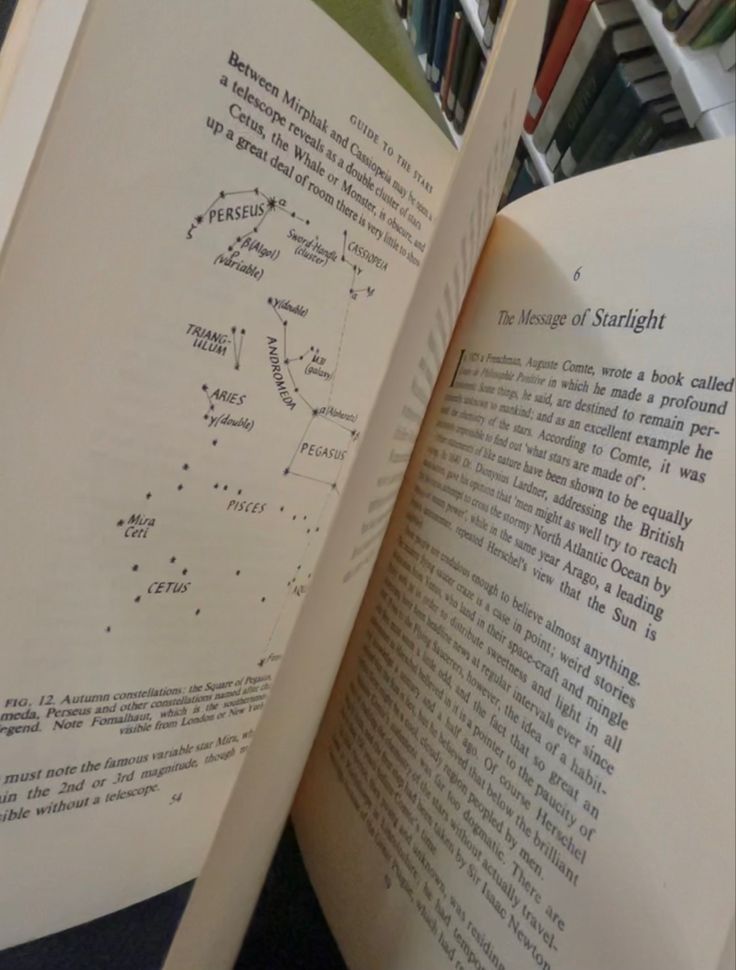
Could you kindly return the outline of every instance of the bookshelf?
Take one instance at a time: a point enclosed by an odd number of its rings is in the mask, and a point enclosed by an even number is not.
[[[727,137],[736,133],[736,78],[733,71],[726,71],[718,59],[718,46],[699,51],[677,45],[673,34],[664,27],[661,13],[651,0],[631,0],[671,76],[673,89],[689,124],[697,128],[704,139]],[[543,185],[554,185],[554,177],[543,154],[536,147],[531,136],[522,131],[521,140]],[[478,10],[478,0],[459,0],[465,15],[482,50],[488,54],[488,49],[483,43],[483,29]],[[463,140],[449,124],[448,129],[455,144],[459,149]],[[420,55],[418,59],[422,69],[426,71],[426,55]],[[408,22],[404,20],[404,26],[408,31]]]
[[[479,16],[477,0],[460,0],[461,6],[476,39],[485,53],[487,49],[483,43],[484,30]],[[458,135],[451,124],[446,122],[446,127],[456,147],[460,148],[463,141],[462,135]],[[427,58],[425,54],[416,55],[422,71],[426,74]],[[409,25],[408,20],[404,18],[402,22],[405,29],[409,32]],[[438,105],[441,105],[441,99],[435,91],[434,95]]]
[[[445,122],[445,126],[452,140],[457,148],[462,147],[463,136],[458,134],[453,127],[447,120],[443,112],[443,119]],[[425,54],[416,55],[422,71],[426,74],[427,58]],[[435,99],[441,109],[441,99],[438,94],[434,92]],[[403,23],[408,32],[408,24],[406,20],[402,20]]]
[[[673,88],[689,124],[698,128],[703,138],[708,139],[733,135],[736,131],[735,115],[736,81],[733,71],[725,71],[718,58],[718,46],[698,51],[677,44],[672,33],[663,26],[661,13],[650,0],[631,0],[650,35],[671,76]]]
[[[476,39],[485,55],[489,50],[483,41],[484,29],[479,16],[477,0],[459,0],[461,6]],[[446,123],[446,127],[452,140],[457,148],[461,147],[463,140],[463,135],[458,135],[451,124]],[[425,54],[416,55],[422,71],[426,73],[426,67],[427,59]],[[408,19],[402,18],[402,24],[409,33]],[[435,99],[440,106],[441,101],[440,97],[435,93]]]
[[[554,184],[554,178],[544,157],[535,146],[531,137],[526,132],[522,132],[522,139],[529,155],[544,186]],[[488,50],[483,43],[483,27],[478,12],[477,0],[460,0],[464,12],[469,22],[475,36],[484,51]],[[446,124],[447,129],[456,147],[460,149],[464,138],[456,132],[451,124]],[[427,57],[423,54],[416,55],[422,71],[426,73]],[[403,26],[409,33],[409,25],[407,19],[402,19]],[[440,105],[440,97],[435,92],[435,99]]]

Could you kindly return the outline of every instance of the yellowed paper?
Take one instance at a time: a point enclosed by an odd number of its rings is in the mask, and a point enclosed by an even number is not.
[[[296,805],[297,830],[311,877],[347,961],[353,970],[538,966],[571,970],[716,970],[734,917],[733,682],[733,403],[733,140],[674,152],[574,180],[512,206],[497,220],[440,381]]]
[[[456,154],[416,106],[337,26],[309,2],[92,3],[0,267],[0,448],[3,456],[0,573],[3,656],[0,701],[0,852],[3,862],[1,947],[114,910],[197,875],[275,677],[383,379]],[[302,766],[273,763],[296,783]]]
[[[230,801],[211,852],[172,947],[167,966],[171,970],[229,967],[234,960],[295,791],[295,781],[307,756],[394,503],[460,307],[491,222],[513,156],[538,57],[545,12],[543,5],[520,2],[507,4],[502,27],[493,50],[443,209],[368,427],[305,604],[264,717]]]

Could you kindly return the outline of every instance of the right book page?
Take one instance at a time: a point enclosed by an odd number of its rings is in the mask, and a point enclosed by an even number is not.
[[[538,967],[564,970],[716,970],[734,913],[733,604],[734,144],[731,140],[673,152],[575,180],[517,203],[497,218],[444,367],[297,802],[296,826],[310,875],[351,970],[460,970]]]

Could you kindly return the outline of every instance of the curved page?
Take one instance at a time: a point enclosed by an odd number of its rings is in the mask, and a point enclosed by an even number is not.
[[[274,680],[392,352],[456,153],[421,110],[336,24],[309,2],[157,2],[91,3],[2,260],[0,271],[0,372],[2,685],[0,689],[0,855],[2,862],[0,945],[8,945],[90,918],[196,876]]]
[[[510,207],[497,219],[438,386],[297,802],[297,830],[308,868],[328,918],[352,970],[545,967],[560,970],[716,970],[733,920],[734,293],[733,140],[681,150],[574,180]]]
[[[384,380],[313,580],[267,708],[233,792],[213,846],[169,954],[167,970],[231,967],[296,790],[297,780],[308,755],[394,505],[436,379],[478,257],[487,236],[514,153],[537,62],[544,25],[545,6],[529,0],[508,3],[447,194]]]

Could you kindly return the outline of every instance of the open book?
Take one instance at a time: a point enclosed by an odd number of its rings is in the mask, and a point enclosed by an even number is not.
[[[2,680],[0,690],[0,946],[9,946],[78,923],[199,876],[166,967],[225,968],[232,962],[298,786],[294,816],[308,871],[346,960],[353,970],[548,967],[560,970],[714,970],[726,964],[733,913],[733,141],[684,149],[561,184],[494,215],[527,105],[546,12],[536,0],[509,2],[460,155],[413,102],[338,26],[307,0],[89,4],[4,245],[0,267],[0,364]]]

